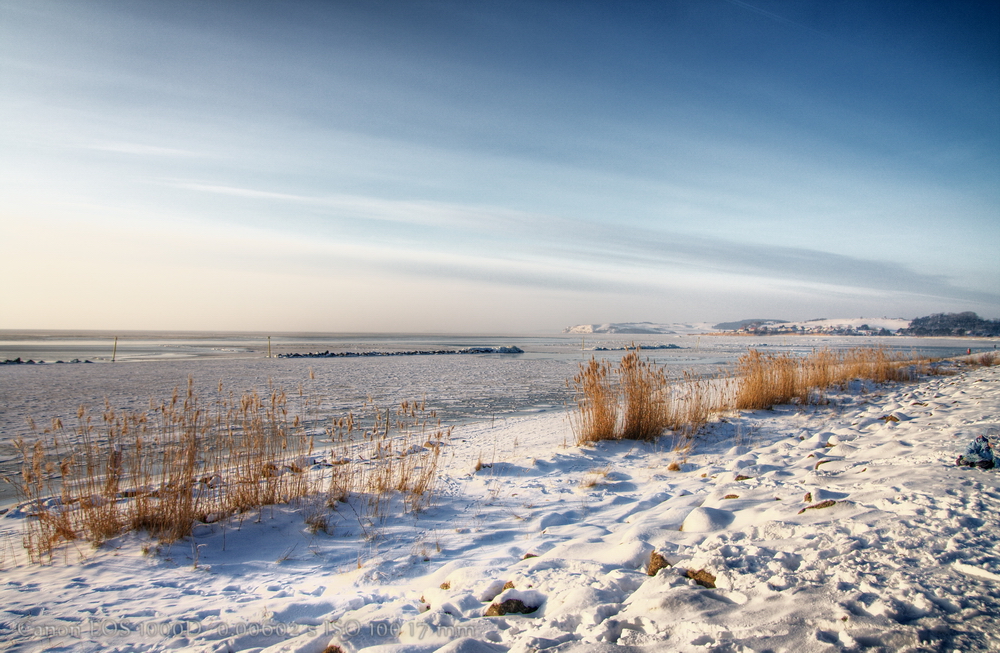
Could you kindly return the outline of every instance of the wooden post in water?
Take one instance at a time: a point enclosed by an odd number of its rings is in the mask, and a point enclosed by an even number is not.
[[[271,356],[271,338],[272,337],[268,336],[268,353],[267,357],[270,358]]]
[[[115,336],[114,339],[112,362],[115,362],[116,356],[117,342],[118,338],[119,337]]]

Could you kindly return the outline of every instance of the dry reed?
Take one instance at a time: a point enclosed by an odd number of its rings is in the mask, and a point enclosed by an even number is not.
[[[998,364],[998,358],[996,352],[987,352],[980,354],[976,357],[975,361],[978,366],[989,367]]]
[[[573,426],[577,436],[577,444],[617,438],[617,429],[619,409],[618,400],[618,391],[613,382],[613,369],[609,361],[597,361],[593,356],[587,364],[581,364],[580,372],[573,379],[579,413]]]
[[[265,506],[302,501],[310,528],[328,530],[326,506],[352,498],[360,498],[361,514],[382,517],[399,501],[403,510],[420,510],[431,500],[440,452],[451,431],[430,425],[423,402],[404,402],[394,415],[370,404],[371,415],[362,420],[349,413],[318,433],[328,437],[323,450],[330,460],[316,465],[315,428],[307,430],[303,416],[289,417],[286,393],[274,390],[265,397],[252,393],[225,398],[208,407],[201,404],[190,380],[185,394],[175,391],[170,400],[151,405],[149,412],[120,412],[106,406],[99,423],[81,406],[74,429],[66,429],[59,419],[29,442],[21,439],[16,442],[22,461],[20,477],[15,484],[26,517],[23,544],[32,563],[50,560],[57,545],[79,539],[97,545],[126,531],[146,531],[160,542],[169,543],[189,535],[194,524],[222,520],[256,511],[259,519]]]
[[[664,370],[640,359],[640,351],[637,347],[624,356],[617,367],[606,361],[589,360],[572,380],[578,410],[571,420],[578,445],[609,439],[653,440],[666,429],[690,438],[716,414],[732,410],[757,410],[794,402],[804,405],[824,403],[830,387],[845,387],[855,379],[879,383],[909,380],[923,371],[940,374],[940,368],[926,359],[877,347],[835,351],[824,349],[801,357],[788,353],[765,353],[752,349],[737,360],[735,373],[708,379],[685,372],[679,382],[671,382]],[[993,355],[983,355],[969,359],[970,364],[988,365],[996,363]]]
[[[681,382],[672,383],[663,368],[641,358],[641,349],[635,348],[624,355],[616,367],[607,361],[598,361],[594,358],[580,366],[580,371],[572,380],[578,411],[572,418],[572,424],[578,445],[605,440],[624,440],[654,441],[667,428],[689,435],[706,422],[719,403],[710,381],[685,373]]]
[[[822,403],[826,391],[833,386],[844,386],[852,380],[867,380],[876,383],[910,380],[917,372],[916,365],[921,362],[919,358],[879,348],[854,348],[838,352],[825,349],[800,358],[789,353],[763,353],[752,349],[738,359],[735,374],[739,384],[733,407],[738,410],[750,410],[770,408],[778,404],[786,404],[796,400],[801,404]]]
[[[648,441],[657,438],[661,433],[667,421],[668,404],[663,400],[662,391],[668,382],[665,372],[648,361],[640,359],[639,350],[635,349],[623,357],[617,371],[623,407],[619,439],[642,440]]]

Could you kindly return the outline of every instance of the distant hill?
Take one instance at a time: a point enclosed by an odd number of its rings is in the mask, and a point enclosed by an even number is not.
[[[664,324],[648,322],[586,324],[571,326],[562,331],[567,334],[610,334],[641,335],[684,335],[710,332],[712,328],[709,323],[676,323]]]
[[[823,318],[794,322],[779,320],[750,319],[716,324],[714,328],[721,331],[733,331],[737,333],[750,333],[764,335],[801,335],[805,334],[881,336],[886,335],[894,335],[909,325],[909,320],[902,318],[868,318]]]
[[[786,322],[785,320],[769,319],[747,319],[734,322],[727,322],[716,324],[712,328],[716,330],[736,330],[743,329],[752,325],[757,326],[768,324],[781,324]]]
[[[777,335],[792,334],[861,335],[894,335],[909,325],[909,321],[903,318],[883,318],[822,318],[799,322],[792,322],[776,319],[747,319],[716,324],[706,323],[670,323],[636,322],[574,325],[563,330],[565,334],[687,335],[726,331],[737,333],[747,333]]]
[[[973,312],[963,312],[959,313],[940,313],[914,319],[909,326],[901,331],[904,335],[927,336],[1000,336],[1000,320],[991,320],[983,319]]]
[[[637,322],[574,325],[563,330],[565,334],[684,335],[708,333],[715,331],[730,331],[743,334],[749,333],[763,335],[806,335],[810,334],[872,336],[908,335],[919,336],[1000,336],[1000,320],[981,319],[975,312],[943,313],[913,319],[880,317],[840,318],[821,318],[796,322],[774,319],[746,319],[715,324],[707,323],[669,323]]]

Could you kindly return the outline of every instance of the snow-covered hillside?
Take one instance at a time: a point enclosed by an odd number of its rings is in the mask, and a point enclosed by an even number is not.
[[[683,335],[712,332],[711,324],[706,322],[702,323],[675,323],[661,324],[649,322],[628,322],[624,323],[584,324],[565,328],[562,333],[571,334],[664,334],[668,335],[673,334]]]
[[[876,330],[883,329],[893,332],[908,326],[911,320],[900,318],[872,317],[862,318],[839,318],[810,320],[798,322],[783,322],[778,326],[788,329],[795,327],[801,330],[815,330],[830,331],[855,329]]]
[[[794,322],[780,321],[766,321],[752,322],[745,330],[759,332],[763,330],[776,333],[818,333],[852,335],[860,333],[895,332],[908,326],[911,321],[903,318],[872,317],[862,318],[827,318]],[[723,330],[708,322],[692,323],[677,323],[628,322],[624,323],[584,324],[565,328],[562,333],[573,334],[680,334],[687,335],[716,332]],[[736,330],[734,326],[727,330]]]

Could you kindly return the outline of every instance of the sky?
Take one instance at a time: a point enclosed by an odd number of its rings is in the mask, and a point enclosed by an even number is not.
[[[658,2],[380,0],[300,1],[106,1],[0,0],[0,328],[483,333],[553,332],[580,323],[722,321],[747,318],[906,317],[971,310],[989,319],[1000,315],[1000,2],[669,0]]]

